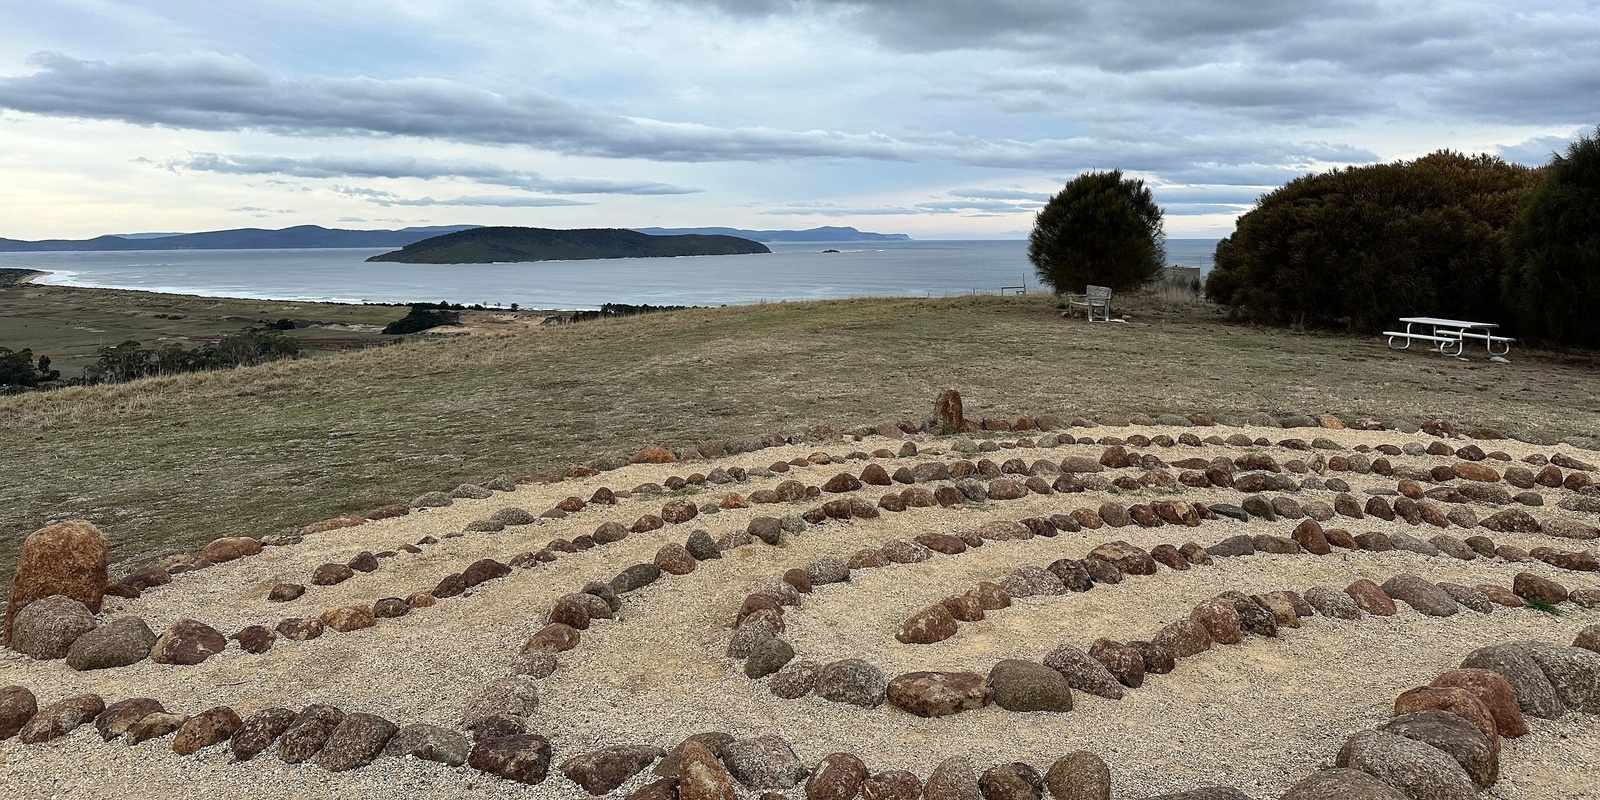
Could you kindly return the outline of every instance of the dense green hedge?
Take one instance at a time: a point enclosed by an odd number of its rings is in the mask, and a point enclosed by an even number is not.
[[[1227,306],[1236,318],[1257,323],[1380,332],[1402,316],[1427,315],[1509,322],[1499,286],[1506,267],[1506,234],[1524,199],[1539,180],[1540,172],[1485,155],[1469,156],[1442,150],[1418,160],[1343,169],[1299,178],[1261,198],[1257,207],[1240,218],[1235,233],[1220,242],[1206,288],[1207,298]]]
[[[1600,348],[1600,127],[1572,143],[1564,155],[1557,155],[1546,169],[1544,178],[1528,197],[1511,228],[1509,240],[1509,265],[1502,279],[1503,297],[1525,336]]]

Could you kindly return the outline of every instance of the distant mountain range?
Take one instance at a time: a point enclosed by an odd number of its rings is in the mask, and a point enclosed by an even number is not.
[[[84,240],[64,239],[29,241],[0,238],[0,252],[199,250],[402,247],[435,236],[481,227],[468,225],[410,227],[398,230],[362,230],[330,229],[312,224],[275,230],[251,228],[193,233],[140,233],[102,236]],[[693,234],[731,236],[761,242],[815,242],[910,241],[908,235],[862,232],[852,227],[822,227],[799,231],[787,230],[747,230],[718,227],[701,228],[636,228],[631,230],[650,235],[661,236]]]
[[[845,242],[868,241],[909,241],[910,237],[905,234],[885,234],[860,231],[852,227],[838,227],[827,226],[804,230],[749,230],[720,227],[686,228],[661,228],[657,227],[633,228],[638,232],[654,235],[675,235],[692,234],[733,236],[760,242]]]
[[[107,235],[85,240],[55,240],[25,241],[0,238],[0,252],[71,251],[139,251],[197,249],[201,250],[401,247],[433,236],[478,227],[470,225],[411,227],[399,230],[358,230],[330,229],[312,224],[276,230],[252,228],[169,235],[133,234],[120,236]]]

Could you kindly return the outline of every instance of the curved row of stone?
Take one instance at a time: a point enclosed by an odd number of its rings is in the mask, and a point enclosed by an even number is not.
[[[1517,738],[1530,732],[1524,714],[1551,719],[1567,713],[1600,714],[1600,626],[1589,626],[1569,648],[1543,642],[1518,642],[1483,647],[1468,654],[1459,667],[1442,673],[1428,685],[1411,689],[1396,697],[1392,719],[1374,729],[1350,734],[1336,756],[1334,769],[1323,770],[1288,789],[1281,800],[1411,800],[1475,800],[1498,781],[1500,773],[1501,738]]]
[[[1246,635],[1276,637],[1284,627],[1299,628],[1299,618],[1316,615],[1354,621],[1366,614],[1395,615],[1397,600],[1428,616],[1450,616],[1465,606],[1484,615],[1503,605],[1522,609],[1528,601],[1566,597],[1566,588],[1527,573],[1518,574],[1514,590],[1485,585],[1476,588],[1434,583],[1404,572],[1379,585],[1360,579],[1342,591],[1316,585],[1302,593],[1284,590],[1248,596],[1230,591],[1198,604],[1189,617],[1170,624],[1149,639],[1120,642],[1102,637],[1086,651],[1061,643],[1038,663],[1006,658],[987,673],[913,671],[891,678],[873,665],[855,658],[824,664],[790,655],[765,661],[754,677],[770,676],[769,691],[783,699],[797,699],[813,692],[827,701],[870,707],[886,704],[923,717],[943,716],[993,705],[1014,712],[1072,711],[1074,690],[1114,700],[1143,685],[1147,675],[1170,673],[1180,661],[1221,644],[1239,644]],[[793,654],[793,649],[770,644],[781,639],[767,638],[752,651],[746,665],[771,653]]]
[[[1371,448],[1359,444],[1357,456],[1334,456],[1326,465],[1335,471],[1347,469],[1358,472],[1376,471],[1382,474],[1397,474],[1382,457],[1374,464],[1359,453],[1364,450],[1396,455],[1404,452],[1414,455],[1454,455],[1463,459],[1462,477],[1492,483],[1501,477],[1492,469],[1476,463],[1486,458],[1511,459],[1502,452],[1486,454],[1474,444],[1453,450],[1439,441],[1426,448],[1414,442],[1403,449],[1389,444]],[[491,495],[491,490],[513,491],[517,483],[503,477],[484,486],[462,485],[451,493],[434,492],[415,499],[410,506],[400,505],[386,506],[363,515],[336,518],[302,528],[300,534],[328,531],[407,513],[413,507],[422,508],[449,504],[455,498],[481,499]],[[1275,446],[1263,437],[1252,440],[1238,433],[1225,439],[1216,435],[1203,440],[1192,434],[1183,434],[1176,440],[1164,435],[1146,437],[1136,434],[1125,439],[1115,437],[1087,438],[1045,434],[1037,444],[1048,448],[1059,443],[1100,444],[1110,447],[1132,446],[1216,445],[1239,446]],[[1580,489],[1590,485],[1585,473],[1595,467],[1557,452],[1553,457],[1531,456],[1524,460],[1546,466],[1538,475],[1514,473],[1515,466],[1507,470],[1507,481],[1524,488],[1539,485]],[[217,540],[208,545],[193,562],[176,566],[179,572],[209,566],[260,552],[262,544],[289,544],[282,536],[265,538],[259,542],[242,536]],[[150,566],[108,587],[113,594],[136,597],[140,591],[169,582],[172,571]],[[345,564],[324,564],[313,577],[313,584],[337,583],[356,571],[376,569],[374,557],[363,551]],[[1232,488],[1233,481],[1209,469],[1205,472],[1187,472],[1177,478],[1186,485],[1216,485]],[[1438,466],[1429,471],[1399,467],[1401,478],[1441,481],[1456,477],[1457,471],[1448,466]],[[1309,444],[1301,439],[1285,439],[1274,445],[1291,450],[1344,449],[1335,442],[1320,437]],[[650,447],[637,453],[629,463],[668,463],[675,457],[663,448]],[[830,463],[826,453],[817,453],[811,457],[776,463],[760,472],[782,471],[789,466],[809,466]],[[518,523],[494,518],[469,522],[468,530],[502,530],[506,524],[523,524],[526,512],[517,515]],[[1269,457],[1250,456],[1234,460],[1238,467],[1280,471],[1275,462]],[[712,470],[708,480],[713,483],[743,481],[745,470],[736,467],[730,470]],[[585,506],[580,497],[568,497],[543,516],[559,517]],[[666,478],[667,490],[707,483],[708,476],[692,475],[687,478]],[[1600,496],[1569,499],[1570,510],[1600,510]],[[587,503],[614,503],[617,495],[626,496],[630,493],[600,489]],[[870,454],[863,452],[850,454],[846,459],[897,457],[892,451],[883,448]],[[1245,475],[1245,492],[1258,483],[1260,488],[1270,488],[1272,482],[1259,480],[1262,476]],[[1538,527],[1538,523],[1525,514],[1505,524]],[[723,507],[744,507],[745,500],[735,494],[724,500]],[[915,443],[905,442],[897,456],[903,457],[917,454]],[[1503,504],[1510,498],[1493,498],[1481,492],[1470,499]],[[1034,446],[1036,442],[1025,440],[1014,443],[996,443],[996,449],[1005,446]],[[1392,509],[1374,508],[1375,514],[1393,519]],[[1562,480],[1560,465],[1575,471]],[[755,502],[775,502],[781,498],[756,497]],[[1565,535],[1600,534],[1591,527],[1587,531]],[[1114,463],[1109,451],[1100,463]],[[656,487],[647,483],[634,491],[644,490]],[[1303,465],[1289,471],[1307,471]],[[957,449],[977,451],[975,447],[961,447]],[[718,471],[724,474],[723,480],[716,479]],[[400,549],[417,547],[402,545]]]
[[[631,463],[670,463],[678,457],[664,448],[649,445],[625,462],[620,459],[601,459],[590,465],[575,465],[559,475],[529,476],[520,479],[498,478],[482,486],[462,485],[451,493],[431,492],[415,499],[410,505],[396,504],[379,508],[363,514],[338,517],[308,525],[291,534],[272,534],[257,541],[241,536],[212,542],[197,555],[174,566],[174,570],[140,570],[107,588],[126,597],[166,583],[172,573],[202,568],[260,552],[257,546],[295,544],[301,536],[343,528],[406,513],[412,508],[447,504],[455,497],[486,497],[490,490],[513,491],[519,483],[551,483],[570,477],[587,477]],[[1264,438],[1250,439],[1238,433],[1226,439],[1214,435],[1203,440],[1193,434],[1181,434],[1176,441],[1162,434],[1155,437],[1131,436],[1128,440],[1137,445],[1210,444],[1240,446],[1272,444]],[[1060,423],[1053,415],[1022,416],[1015,423],[987,419],[984,426],[970,427],[958,421],[954,429],[945,421],[946,430],[1048,430]],[[909,422],[857,429],[852,435],[858,440],[873,433],[898,438],[908,433],[937,431],[942,426],[933,419],[919,426]],[[1255,423],[1300,427],[1309,423],[1327,428],[1345,428],[1339,419],[1324,415],[1318,420],[1307,416],[1257,419]],[[771,435],[746,443],[745,451],[788,444],[797,438]],[[1203,414],[1166,418],[1162,424],[1211,426],[1215,423]],[[1454,426],[1443,420],[1429,420],[1421,429],[1436,436],[1454,436]],[[1546,461],[1554,465],[1593,472],[1594,467],[1558,453]],[[811,439],[842,438],[842,432],[827,426],[812,426]],[[1375,420],[1351,420],[1351,427],[1368,430],[1388,428]],[[1476,445],[1469,445],[1456,452],[1481,461],[1483,453]],[[1310,449],[1302,439],[1288,439],[1278,444],[1295,449]],[[1473,432],[1484,438],[1504,438],[1496,431],[1476,428]],[[1450,452],[1440,441],[1426,451],[1436,455]],[[1093,421],[1074,419],[1072,426],[1094,427]],[[1551,485],[1547,469],[1538,476],[1543,485]],[[725,455],[730,448],[722,442],[714,452]],[[1386,450],[1398,455],[1402,449],[1387,445]],[[1075,441],[1082,444],[1094,441],[1082,436]],[[685,456],[704,457],[696,451]]]
[[[902,481],[940,480],[953,475],[1030,475],[1027,484],[998,477],[987,486],[964,477],[958,480],[959,489],[948,485],[939,491],[956,496],[943,498],[918,487],[909,488],[899,495],[886,495],[875,507],[858,499],[832,501],[801,515],[810,522],[819,522],[826,518],[874,517],[880,507],[894,512],[917,506],[950,505],[970,500],[1019,498],[1033,492],[1048,493],[1053,489],[1038,476],[1038,472],[1064,468],[1072,471],[1057,480],[1055,486],[1068,490],[1081,490],[1084,485],[1072,476],[1091,473],[1103,465],[1117,467],[1131,461],[1120,445],[1111,444],[1095,464],[1085,458],[1068,456],[1058,468],[1050,461],[1040,461],[1031,466],[1016,458],[1000,466],[984,459],[977,464],[965,461],[926,463],[934,469],[897,477]],[[400,617],[416,607],[431,605],[435,600],[456,596],[475,585],[509,573],[509,567],[492,559],[479,559],[460,573],[448,575],[430,592],[417,592],[407,597],[380,597],[368,610],[358,606],[342,606],[326,610],[320,618],[286,618],[276,625],[277,633],[294,640],[316,638],[327,626],[341,632],[371,627],[378,618]],[[1209,507],[1166,501],[1126,508],[1109,502],[1094,510],[1080,508],[1071,514],[1054,517],[1047,522],[1070,532],[1104,523],[1114,527],[1135,523],[1148,527],[1169,523],[1195,525],[1215,511],[1247,520],[1249,512],[1271,519],[1280,513],[1294,517],[1306,512],[1298,502],[1283,496],[1269,502],[1259,496],[1246,499],[1242,507],[1215,505]],[[156,651],[178,660],[168,663],[198,663],[225,646],[225,639],[213,629],[193,620],[183,620],[162,637],[183,642],[177,646]],[[629,531],[613,521],[600,526],[593,537],[578,537],[576,543],[558,539],[536,553],[524,553],[511,560],[520,567],[554,559],[559,551],[569,552],[625,538]],[[110,629],[125,632],[113,654],[70,660],[76,664],[93,664],[87,668],[123,665],[143,658],[134,651],[154,638],[141,623],[132,622]],[[862,471],[865,482],[850,473],[840,473],[820,488],[791,482],[795,490],[805,489],[804,496],[819,496],[822,492],[845,493],[861,489],[864,483],[883,485],[894,480],[875,463]],[[277,636],[263,626],[249,626],[233,635],[247,652],[260,653],[270,648]],[[1396,500],[1404,518],[1443,524],[1449,518],[1423,501],[1407,506],[1403,497]],[[670,501],[664,509],[674,523],[690,521],[698,514],[694,502],[682,499]],[[1327,518],[1339,510],[1349,515],[1361,514],[1352,496],[1341,494],[1331,509],[1312,510],[1313,517]],[[1554,554],[1561,557],[1542,559],[1570,569],[1592,569],[1593,556],[1585,560],[1578,554]],[[1239,465],[1277,468],[1270,458],[1255,454],[1232,460]],[[295,585],[279,585],[268,596],[273,599],[292,600],[303,590]],[[647,516],[634,524],[633,531],[653,530],[667,523],[660,518]],[[531,522],[520,509],[503,509],[502,515],[521,512],[503,521],[514,525]],[[1226,480],[1230,475],[1224,458],[1210,465],[1210,471]],[[596,491],[596,502],[615,503],[614,493],[604,487]],[[1375,496],[1369,500],[1367,510],[1389,509],[1383,498]],[[364,553],[365,564],[356,564],[369,570],[376,566],[376,556]],[[1526,528],[1488,524],[1490,530]],[[1385,534],[1373,534],[1376,539],[1387,539]],[[813,457],[810,461],[825,462],[825,458]],[[344,566],[343,573],[349,574],[352,567]],[[791,491],[797,500],[802,492]],[[732,481],[745,476],[730,475]]]

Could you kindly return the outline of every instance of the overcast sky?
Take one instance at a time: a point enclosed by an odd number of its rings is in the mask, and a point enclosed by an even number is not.
[[[1416,157],[1441,148],[1494,153],[1533,165],[1600,120],[1600,0],[1450,0],[1278,2],[1255,0],[629,0],[419,2],[368,0],[226,3],[35,0],[0,7],[0,237],[25,239],[307,224],[360,228],[469,223],[554,227],[727,226],[768,229],[842,225],[927,238],[1023,236],[1042,201],[1082,170],[1120,168],[1153,184],[1172,237],[1225,235],[1258,195],[1297,175],[1340,165]]]

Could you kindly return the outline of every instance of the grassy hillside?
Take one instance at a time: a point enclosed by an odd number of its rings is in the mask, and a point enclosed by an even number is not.
[[[369,262],[426,263],[439,264],[525,262],[532,261],[770,253],[766,245],[732,236],[692,234],[688,235],[654,236],[623,229],[592,229],[562,230],[516,227],[484,227],[437,236],[408,245],[396,251],[368,258]]]
[[[1255,411],[1392,416],[1417,420],[1441,414],[1510,431],[1600,437],[1600,373],[1593,358],[1514,352],[1511,365],[1391,352],[1378,339],[1317,336],[1223,325],[1212,318],[1138,314],[1135,325],[1113,325],[1061,319],[1049,298],[1026,296],[787,303],[686,311],[399,346],[236,370],[0,399],[0,570],[11,570],[23,535],[54,519],[83,516],[104,527],[126,560],[192,547],[221,535],[262,533],[498,475],[539,472],[656,442],[674,447],[772,432],[796,432],[821,421],[842,427],[929,416],[933,396],[946,385],[962,389],[970,415],[1052,412],[1071,417],[1204,411],[1240,418]]]
[[[134,339],[149,347],[174,341],[189,345],[252,325],[286,318],[307,324],[289,333],[314,350],[332,350],[378,343],[380,327],[405,315],[405,307],[251,300],[24,284],[0,289],[0,345],[15,350],[27,348],[52,358],[54,368],[73,378],[95,359],[99,347]]]

